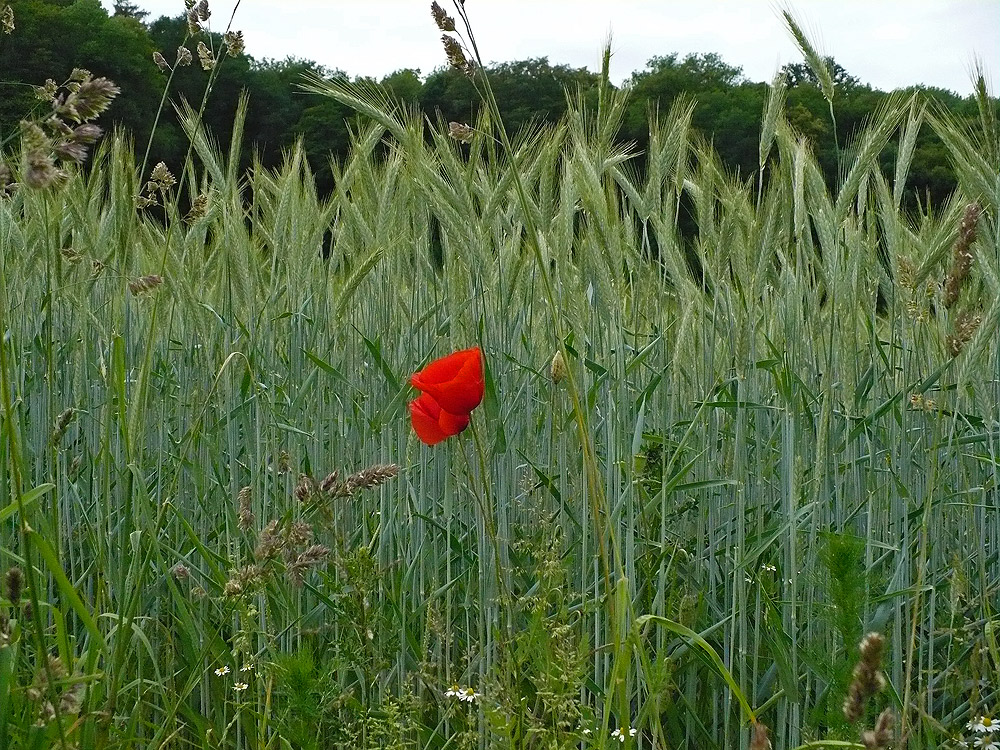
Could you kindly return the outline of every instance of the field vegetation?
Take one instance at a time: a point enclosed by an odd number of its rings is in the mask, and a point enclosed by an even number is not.
[[[85,170],[71,165],[50,114],[82,127],[65,108],[67,93],[95,84],[81,74],[23,138],[0,202],[0,563],[0,748],[753,748],[955,748],[977,736],[987,748],[1000,699],[998,642],[1000,401],[1000,155],[995,102],[978,76],[979,117],[972,128],[922,94],[890,96],[849,143],[838,143],[839,178],[829,185],[809,140],[788,121],[782,76],[767,89],[755,174],[734,176],[692,126],[693,100],[650,115],[641,171],[636,147],[617,138],[629,100],[603,76],[595,96],[573,96],[561,121],[506,134],[498,103],[467,45],[450,61],[470,73],[486,103],[470,124],[428,120],[372,84],[314,77],[305,86],[360,114],[347,157],[332,164],[333,193],[321,198],[301,148],[289,149],[281,166],[241,168],[242,101],[229,145],[219,143],[191,107],[179,112],[191,148],[181,173],[136,163],[136,144],[119,131],[98,142]],[[486,394],[465,432],[431,448],[418,441],[408,422],[409,376],[436,357],[477,345],[484,353]],[[946,146],[960,187],[940,207],[909,208],[907,180],[917,138],[930,131]],[[835,119],[837,84],[791,17],[787,19]]]

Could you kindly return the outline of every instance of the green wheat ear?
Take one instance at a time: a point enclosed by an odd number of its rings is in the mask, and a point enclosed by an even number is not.
[[[782,16],[785,21],[786,27],[805,59],[806,63],[818,81],[824,98],[832,105],[835,93],[835,86],[829,66],[810,41],[793,15],[790,10],[782,10]]]

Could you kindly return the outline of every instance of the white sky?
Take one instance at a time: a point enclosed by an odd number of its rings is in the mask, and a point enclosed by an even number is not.
[[[770,80],[781,64],[802,60],[784,28],[776,0],[469,0],[466,4],[483,58],[488,62],[547,56],[551,63],[598,69],[601,50],[610,32],[613,41],[612,79],[617,82],[642,69],[651,56],[715,51],[729,64],[740,66],[750,80]],[[801,0],[789,3],[820,53],[834,56],[838,63],[866,83],[885,90],[917,83],[949,89],[963,95],[971,92],[970,71],[977,59],[983,64],[994,96],[1000,79],[1000,0]],[[417,68],[425,75],[445,63],[439,37],[429,13],[430,0],[240,0],[233,27],[244,31],[248,53],[259,59],[295,56],[355,75],[379,77],[402,68]],[[183,0],[134,0],[153,17],[183,13]],[[213,31],[224,31],[236,0],[210,0]],[[438,0],[446,10],[453,11],[450,0]]]

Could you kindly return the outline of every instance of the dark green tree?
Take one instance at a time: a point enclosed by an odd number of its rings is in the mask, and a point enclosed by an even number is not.
[[[785,75],[789,88],[807,84],[809,85],[818,86],[818,80],[812,69],[806,63],[790,63],[783,66],[781,70]],[[830,71],[835,87],[839,89],[850,88],[861,84],[861,80],[850,74],[830,56],[825,56],[823,60]]]
[[[113,5],[113,16],[118,17],[125,17],[132,18],[141,22],[149,16],[149,12],[141,9],[136,3],[128,2],[121,0],[116,0]]]
[[[138,134],[146,127],[163,87],[152,58],[153,48],[144,26],[135,19],[122,16],[110,17],[98,0],[10,0],[17,24],[15,34],[5,37],[0,48],[0,138],[6,138],[38,104],[33,93],[33,86],[41,84],[48,78],[65,81],[74,68],[87,68],[95,75],[110,78],[121,88],[123,94],[115,100],[104,121],[116,123]]]
[[[491,66],[487,71],[507,128],[513,134],[532,123],[555,122],[565,113],[567,106],[567,93],[588,92],[596,88],[598,76],[585,68],[574,68],[564,65],[551,65],[545,57]],[[445,121],[473,122],[479,107],[479,96],[471,80],[461,73],[451,69],[439,69],[428,76],[422,91],[420,104],[428,114],[439,113]]]

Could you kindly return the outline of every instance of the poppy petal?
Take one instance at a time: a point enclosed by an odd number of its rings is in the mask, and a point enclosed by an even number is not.
[[[423,393],[420,397],[409,403],[409,407],[413,429],[422,442],[428,445],[434,445],[462,431],[468,426],[470,416],[452,414],[441,409],[440,405],[429,394]]]
[[[412,427],[421,441],[428,445],[435,445],[449,436],[443,431],[438,423],[437,415],[441,412],[439,406],[434,414],[428,406],[428,401],[437,406],[433,399],[425,399],[426,393],[408,404],[411,417]]]
[[[470,414],[453,414],[442,409],[438,419],[438,423],[443,432],[450,436],[456,435],[462,432],[468,425],[470,421]]]
[[[432,362],[411,377],[411,384],[418,389],[432,396],[444,410],[453,414],[468,414],[482,402],[484,387],[481,352],[478,346],[468,349],[456,352]]]

